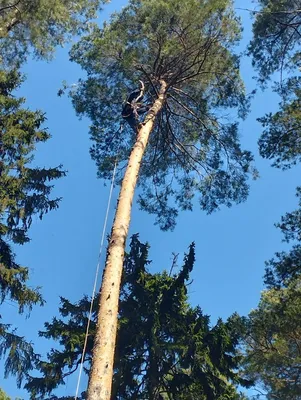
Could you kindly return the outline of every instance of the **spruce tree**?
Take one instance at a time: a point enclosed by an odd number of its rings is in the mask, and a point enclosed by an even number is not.
[[[0,69],[0,202],[0,301],[9,300],[16,303],[20,313],[31,310],[33,305],[44,303],[39,289],[27,287],[27,282],[29,275],[28,268],[17,263],[14,251],[13,245],[22,245],[30,240],[28,233],[33,217],[38,216],[41,220],[48,211],[57,209],[60,198],[51,198],[52,182],[57,179],[63,177],[65,173],[60,166],[52,168],[41,168],[33,166],[34,152],[38,143],[46,142],[50,137],[46,128],[42,127],[46,117],[41,111],[31,111],[23,107],[24,98],[17,98],[12,92],[18,88],[22,81],[20,73],[15,70],[8,72]],[[6,373],[16,373],[19,385],[28,369],[32,369],[36,358],[31,345],[15,333],[8,324],[0,323],[0,356],[8,354],[5,366]]]
[[[211,326],[209,317],[203,313],[200,307],[189,306],[187,292],[191,284],[190,275],[195,263],[195,251],[194,244],[190,245],[188,252],[185,256],[182,267],[178,267],[177,256],[174,257],[171,268],[160,273],[153,273],[149,271],[152,265],[149,259],[149,246],[139,240],[138,235],[134,235],[131,240],[129,253],[125,257],[122,279],[120,305],[113,383],[112,399],[128,400],[132,399],[213,400],[237,400],[242,398],[235,387],[239,384],[246,384],[238,374],[240,358],[238,348],[239,338],[230,321],[224,323],[219,319],[215,325]],[[45,399],[60,385],[65,383],[68,376],[78,370],[81,357],[91,299],[85,297],[75,304],[62,297],[61,302],[61,319],[55,318],[45,325],[45,331],[39,332],[41,336],[55,341],[61,346],[57,349],[52,349],[46,361],[41,361],[39,371],[43,377],[32,377],[26,385],[31,394],[32,399]],[[84,362],[84,371],[88,374],[91,367],[93,340],[96,331],[97,303],[94,303],[91,325]],[[52,394],[48,400],[58,398]],[[82,398],[87,394],[83,393]]]

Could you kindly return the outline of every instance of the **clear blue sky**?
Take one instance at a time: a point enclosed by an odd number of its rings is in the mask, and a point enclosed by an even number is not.
[[[38,148],[35,163],[40,166],[55,166],[62,163],[68,172],[68,176],[55,184],[54,195],[63,197],[59,210],[48,214],[42,222],[36,219],[31,228],[31,243],[16,249],[18,262],[30,267],[31,276],[30,285],[42,287],[47,304],[42,308],[35,308],[29,319],[18,316],[16,306],[6,303],[1,309],[3,321],[14,323],[20,334],[33,341],[37,352],[45,354],[53,343],[38,337],[37,333],[57,312],[60,294],[75,302],[84,294],[91,294],[109,188],[103,186],[103,182],[96,179],[96,169],[89,155],[88,120],[78,121],[68,98],[57,98],[57,92],[63,80],[73,83],[83,74],[78,66],[68,61],[68,48],[57,50],[55,60],[50,63],[31,61],[23,68],[28,78],[19,93],[27,98],[27,107],[44,110],[48,118],[47,125],[52,136],[52,140]],[[295,188],[300,182],[300,172],[298,168],[285,172],[271,168],[269,163],[258,156],[257,141],[262,128],[256,119],[265,113],[276,110],[278,99],[272,92],[257,93],[252,105],[252,111],[247,120],[239,126],[244,147],[253,151],[256,157],[256,165],[260,173],[260,179],[251,183],[251,192],[247,202],[229,209],[224,208],[212,215],[207,216],[196,208],[193,213],[181,212],[175,232],[163,233],[154,224],[154,218],[140,211],[134,205],[130,233],[139,232],[141,240],[150,242],[151,248],[150,256],[153,261],[150,267],[151,271],[159,271],[170,266],[172,252],[180,253],[180,259],[192,241],[196,241],[196,261],[193,277],[194,281],[190,288],[190,299],[193,305],[199,304],[207,314],[211,315],[213,323],[218,317],[226,318],[235,311],[245,315],[256,306],[263,286],[264,261],[272,257],[274,252],[285,248],[280,233],[273,226],[285,212],[296,207]],[[28,394],[16,388],[14,379],[3,380],[3,375],[0,370],[0,386],[12,397],[18,396],[28,400]],[[242,74],[249,92],[255,87],[250,59],[244,58],[242,62]],[[251,37],[251,23],[248,12],[238,11],[242,17],[245,31],[241,49],[245,48]],[[125,0],[113,0],[100,17],[100,21],[107,19],[110,12],[126,4]],[[66,386],[59,391],[60,395],[75,394],[75,381],[71,377]],[[110,213],[110,226],[119,191],[116,187],[113,196],[113,206]],[[250,1],[236,0],[236,7],[250,6]],[[81,389],[86,389],[84,380]]]

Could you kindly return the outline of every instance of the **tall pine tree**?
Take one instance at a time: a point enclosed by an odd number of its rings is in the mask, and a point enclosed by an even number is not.
[[[98,0],[66,0],[62,1],[54,0],[1,0],[0,5],[0,62],[5,65],[17,64],[26,60],[31,50],[37,58],[50,58],[53,54],[55,47],[60,45],[61,46],[73,36],[81,34],[89,29],[91,21],[97,17],[97,12],[104,1]]]
[[[253,26],[253,32],[254,36],[249,48],[250,53],[253,57],[253,64],[259,72],[259,81],[265,85],[272,78],[276,77],[275,92],[281,96],[280,109],[275,114],[270,113],[259,119],[265,129],[259,140],[259,149],[262,156],[273,161],[272,165],[278,168],[286,169],[291,167],[301,160],[301,111],[301,95],[300,78],[301,56],[300,50],[301,36],[301,0],[260,0],[261,9],[255,12],[255,20]]]
[[[109,24],[97,28],[73,47],[71,59],[79,63],[88,73],[87,80],[82,80],[71,94],[77,112],[88,116],[92,119],[91,135],[94,142],[91,153],[97,164],[99,177],[107,178],[111,176],[116,157],[119,163],[117,180],[122,184],[109,246],[102,286],[98,323],[88,395],[89,400],[110,399],[117,320],[119,292],[125,246],[130,220],[131,207],[138,178],[140,187],[139,200],[140,207],[157,215],[157,223],[164,229],[173,228],[179,209],[192,209],[194,196],[198,196],[201,208],[209,213],[224,205],[228,206],[245,200],[248,193],[247,179],[250,173],[251,153],[240,149],[236,112],[229,118],[229,107],[238,110],[240,115],[245,115],[247,104],[243,84],[239,75],[239,61],[233,50],[240,36],[240,26],[235,16],[231,0],[190,0],[183,2],[179,0],[133,0],[121,12],[114,15]],[[125,102],[122,114],[126,122],[120,130],[121,104],[130,88],[135,89]]]

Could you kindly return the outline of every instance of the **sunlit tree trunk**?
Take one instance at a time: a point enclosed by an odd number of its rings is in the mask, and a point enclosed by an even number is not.
[[[158,97],[147,114],[145,123],[139,127],[136,141],[130,156],[128,164],[122,183],[116,212],[107,253],[106,263],[102,283],[97,325],[93,351],[93,357],[88,388],[88,400],[110,400],[113,372],[113,366],[117,329],[118,306],[126,240],[129,228],[132,204],[135,189],[143,156],[148,140],[150,134],[153,128],[156,117],[163,107],[166,91],[166,83],[162,80]]]

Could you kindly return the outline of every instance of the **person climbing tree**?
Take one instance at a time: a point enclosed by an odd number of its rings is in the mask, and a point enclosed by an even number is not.
[[[123,107],[122,112],[122,116],[129,125],[136,133],[139,126],[139,117],[147,112],[148,108],[143,102],[145,87],[143,81],[139,81],[141,86],[140,85],[140,89],[137,89],[130,93]]]
[[[157,215],[157,223],[165,230],[174,228],[179,209],[192,211],[195,195],[198,194],[201,208],[209,213],[224,205],[228,206],[244,201],[249,193],[247,181],[252,171],[252,155],[240,147],[237,122],[237,118],[233,117],[234,123],[229,122],[228,108],[237,109],[240,117],[247,113],[248,104],[239,72],[239,60],[232,48],[239,40],[241,29],[235,16],[231,0],[171,0],[130,0],[129,5],[113,15],[111,21],[102,28],[95,27],[93,31],[74,46],[71,52],[71,60],[78,62],[88,73],[87,80],[81,80],[71,93],[73,103],[78,114],[85,114],[92,119],[91,133],[93,144],[91,154],[97,165],[99,177],[109,179],[112,175],[117,154],[120,166],[117,170],[116,180],[122,184],[107,253],[106,265],[103,278],[87,400],[110,400],[111,393],[120,283],[125,249],[135,188],[138,182],[141,188],[138,199],[141,208]],[[134,137],[131,124],[126,124],[122,140],[114,134],[120,125],[120,100],[130,86],[134,87],[140,79],[147,84],[151,104]]]

